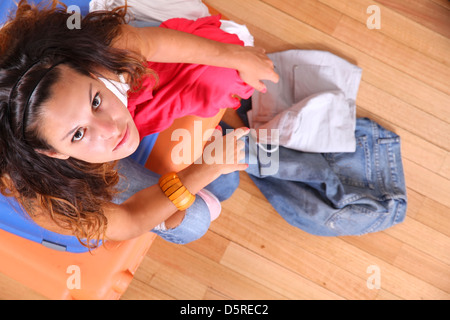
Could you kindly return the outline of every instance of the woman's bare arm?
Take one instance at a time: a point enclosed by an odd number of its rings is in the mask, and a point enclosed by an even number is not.
[[[260,80],[269,80],[274,82],[278,82],[279,77],[274,71],[273,63],[267,56],[262,48],[248,47],[237,45],[224,43],[200,37],[192,34],[170,29],[155,27],[136,28],[129,25],[123,25],[120,35],[113,44],[115,47],[127,49],[135,52],[146,58],[148,61],[168,63],[189,63],[200,64],[237,69],[243,81],[260,91],[264,90],[265,86]]]
[[[108,220],[108,226],[106,234],[106,238],[113,240],[124,240],[133,238],[151,230],[156,226],[172,217],[177,211],[175,205],[167,198],[158,185],[155,185],[142,190],[135,194],[123,203],[119,205],[114,204],[110,204],[104,209],[104,213]],[[220,172],[214,168],[208,168],[202,165],[193,165],[178,173],[180,180],[192,194],[196,194],[200,190],[211,182],[220,175]]]
[[[111,203],[104,207],[104,214],[108,221],[106,233],[106,239],[118,241],[131,239],[141,235],[149,231],[178,212],[176,207],[161,190],[158,185],[154,185],[136,193],[120,205]],[[178,173],[180,180],[191,193],[195,194],[223,174],[229,173],[238,170],[245,170],[247,165],[239,162],[245,157],[242,141],[231,144],[225,141],[236,141],[249,132],[247,129],[238,129],[224,137],[217,130],[216,135],[218,144],[221,148],[217,147],[215,156],[221,161],[211,164],[207,164],[203,160],[201,164],[193,164]],[[44,216],[38,216],[33,218],[35,222],[48,230],[62,234],[71,235],[69,231],[58,226],[52,221]],[[211,143],[215,143],[214,139]]]

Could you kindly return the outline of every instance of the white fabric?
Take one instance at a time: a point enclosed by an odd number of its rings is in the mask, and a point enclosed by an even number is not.
[[[126,107],[128,107],[128,100],[127,91],[129,90],[129,86],[125,81],[122,74],[120,75],[119,76],[120,82],[114,80],[102,78],[99,78],[112,93],[114,93],[125,106]]]
[[[272,130],[278,129],[279,141],[270,141],[272,134],[260,135],[258,142],[263,143],[278,143],[282,146],[293,149],[308,152],[355,152],[356,144],[354,132],[356,124],[356,98],[362,72],[360,68],[328,52],[309,50],[290,50],[268,54],[274,64],[277,72],[280,76],[280,81],[276,84],[265,80],[268,89],[266,93],[255,92],[252,98],[252,109],[248,115],[251,128]]]
[[[201,0],[150,0],[146,1],[140,0],[128,0],[129,10],[133,19],[138,21],[153,22],[160,23],[172,18],[184,18],[194,20],[203,17],[210,16],[208,8]],[[221,20],[221,29],[231,34],[235,34],[244,42],[245,46],[254,46],[254,39],[245,25],[241,25],[229,20]],[[90,12],[100,10],[110,10],[114,8],[125,4],[125,0],[92,0],[90,3]]]
[[[221,26],[220,28],[224,31],[231,34],[236,34],[241,41],[243,41],[245,46],[254,46],[254,38],[251,34],[248,29],[245,25],[241,25],[233,21],[227,20],[221,20]]]
[[[128,0],[127,3],[130,8],[129,9],[134,19],[144,21],[157,21],[161,22],[176,17],[180,17],[190,19],[195,19],[210,15],[207,6],[203,4],[201,0]],[[90,12],[98,10],[110,10],[114,8],[125,4],[125,0],[92,0],[90,3]]]
[[[165,226],[165,221],[162,222],[158,225],[153,228],[153,230],[162,231],[166,231],[167,229],[166,224]]]

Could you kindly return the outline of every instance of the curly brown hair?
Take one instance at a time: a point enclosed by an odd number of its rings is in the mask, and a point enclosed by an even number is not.
[[[127,74],[131,88],[140,88],[140,79],[151,71],[146,68],[144,59],[135,53],[113,47],[112,43],[121,33],[121,25],[126,23],[126,5],[113,10],[89,13],[81,21],[82,29],[68,29],[67,20],[72,15],[66,12],[67,7],[59,1],[50,0],[45,4],[31,5],[25,0],[20,0],[16,13],[0,30],[0,190],[4,196],[14,196],[31,216],[44,213],[59,226],[70,231],[85,245],[91,248],[97,245],[104,237],[107,225],[107,221],[102,209],[115,195],[119,176],[114,163],[94,164],[71,158],[64,160],[49,157],[35,150],[54,150],[39,134],[39,123],[43,105],[50,98],[51,88],[61,79],[61,71],[57,66],[63,64],[84,75],[100,77],[100,69],[116,73]]]

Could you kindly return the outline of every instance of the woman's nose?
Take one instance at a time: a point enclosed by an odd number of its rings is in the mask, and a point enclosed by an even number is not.
[[[100,137],[104,140],[110,140],[108,139],[119,137],[120,133],[119,129],[116,123],[113,119],[106,117],[98,119],[97,123],[98,133]]]

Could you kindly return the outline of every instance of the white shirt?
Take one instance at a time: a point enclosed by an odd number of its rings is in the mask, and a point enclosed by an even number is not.
[[[278,129],[279,141],[271,141],[272,134],[268,133],[266,139],[260,135],[258,142],[276,144],[293,149],[308,152],[354,152],[356,147],[355,135],[356,117],[356,98],[362,72],[360,68],[328,52],[311,50],[290,50],[269,54],[270,59],[274,62],[275,68],[280,76],[280,81],[276,84],[265,80],[267,88],[267,93],[255,92],[252,98],[252,109],[248,115],[251,128],[260,129]]]

